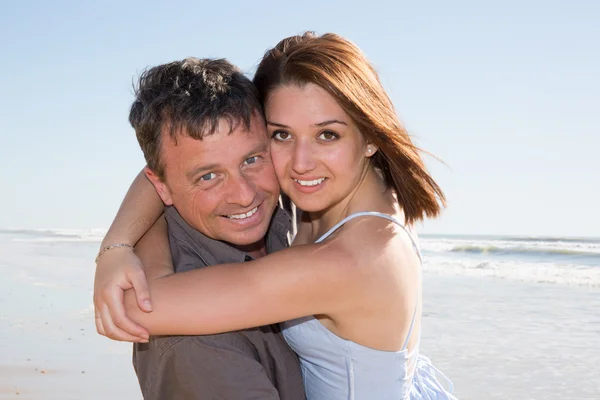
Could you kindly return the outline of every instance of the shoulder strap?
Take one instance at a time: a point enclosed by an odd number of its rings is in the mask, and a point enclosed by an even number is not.
[[[410,231],[406,228],[404,224],[399,221],[395,218],[387,214],[376,212],[358,212],[348,216],[338,223],[318,239],[315,243],[319,243],[326,239],[344,224],[352,219],[363,216],[375,216],[389,220],[395,223],[399,226],[406,232],[410,239],[421,264],[422,264],[422,256],[419,248]],[[414,311],[408,333],[401,350],[405,350],[407,346],[413,330],[418,308],[419,293],[417,292]]]
[[[405,226],[405,225],[395,218],[390,215],[382,213],[376,212],[358,212],[348,216],[338,223],[318,239],[314,243],[319,243],[326,239],[338,229],[347,222],[355,218],[363,216],[374,216],[386,219],[391,221],[395,223],[399,226],[406,232],[410,239],[414,249],[418,256],[421,263],[422,263],[422,256],[419,248],[411,233]]]

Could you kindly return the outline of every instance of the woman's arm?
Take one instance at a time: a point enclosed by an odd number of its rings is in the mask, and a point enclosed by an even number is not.
[[[178,334],[182,335],[213,334],[269,324],[308,315],[321,314],[332,315],[349,307],[353,297],[348,295],[359,288],[363,276],[353,259],[334,239],[325,243],[299,246],[284,250],[250,262],[212,266],[165,276],[149,282],[154,308],[153,313],[144,313],[137,307],[134,295],[129,289],[125,295],[125,307],[129,317],[155,335]],[[165,236],[155,230],[147,235],[160,235],[152,241]]]
[[[135,252],[144,266],[145,277],[149,283],[155,280],[174,273],[174,268],[168,238],[168,232],[166,220],[163,215],[140,240],[135,248]]]
[[[147,331],[127,318],[123,305],[123,290],[133,288],[136,294],[139,307],[146,312],[151,312],[152,307],[146,280],[141,262],[131,249],[126,247],[120,247],[106,251],[98,260],[94,284],[95,321],[98,333],[117,340],[138,341],[147,339],[148,335]],[[163,212],[163,204],[155,190],[142,171],[136,177],[127,193],[115,218],[101,245],[101,249],[112,244],[123,244],[135,245],[146,231],[153,225]]]
[[[164,205],[151,182],[146,178],[143,169],[135,178],[126,194],[114,220],[102,242],[101,247],[113,244],[124,243],[135,245],[145,233],[149,230],[162,214],[164,209]]]

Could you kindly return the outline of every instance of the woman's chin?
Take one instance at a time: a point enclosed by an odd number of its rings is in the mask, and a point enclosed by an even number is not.
[[[312,199],[307,199],[306,196],[289,196],[291,200],[295,205],[299,209],[305,212],[314,213],[320,212],[329,208],[330,206],[329,202],[326,202],[322,200]]]

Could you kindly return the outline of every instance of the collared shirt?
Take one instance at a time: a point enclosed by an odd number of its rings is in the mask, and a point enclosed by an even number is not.
[[[235,400],[240,399],[262,399],[301,400],[305,399],[303,384],[297,356],[284,341],[277,325],[261,327],[214,335],[190,336],[170,336],[152,337],[149,343],[134,345],[134,365],[143,395],[145,400],[167,400],[190,399],[208,400],[219,399]],[[170,247],[176,272],[218,264],[243,262],[253,259],[249,255],[225,243],[211,239],[194,229],[184,221],[174,207],[167,207],[165,212],[168,228]],[[274,214],[266,238],[267,253],[273,252],[287,247],[290,216],[282,209],[278,208]]]

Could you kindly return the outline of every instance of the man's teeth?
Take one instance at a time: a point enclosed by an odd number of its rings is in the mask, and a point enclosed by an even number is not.
[[[231,215],[227,216],[228,218],[233,219],[243,219],[248,218],[254,214],[257,211],[258,207],[258,206],[246,213],[240,214]]]
[[[310,181],[305,181],[296,179],[295,181],[301,185],[302,186],[315,186],[321,184],[325,179],[326,178],[322,178],[318,179]]]

